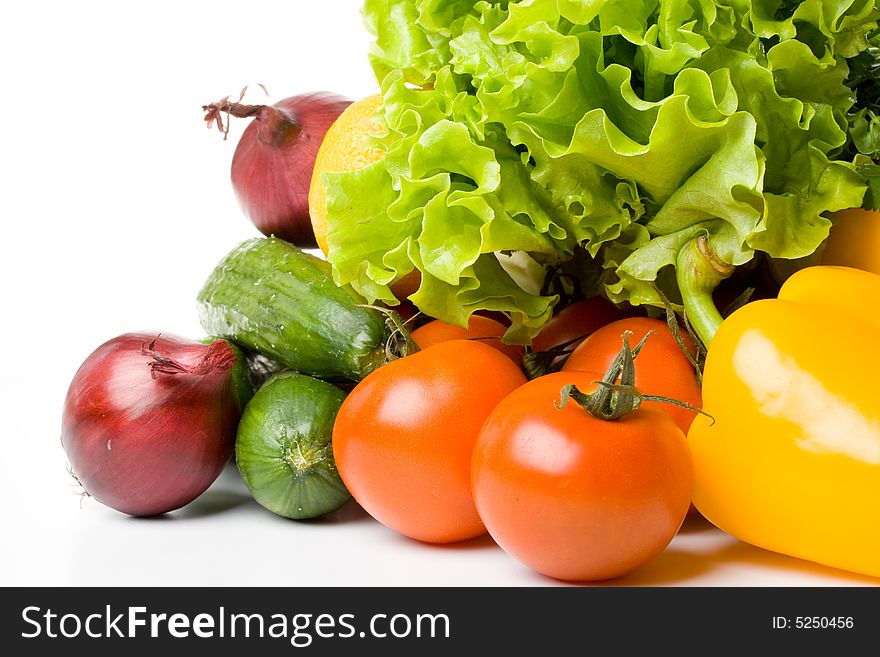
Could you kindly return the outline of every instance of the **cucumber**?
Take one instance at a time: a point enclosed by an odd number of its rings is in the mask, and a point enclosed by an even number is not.
[[[348,288],[337,286],[333,280],[329,263],[273,236],[248,239],[227,254],[214,269],[197,296],[199,322],[208,333],[222,336],[298,372],[330,380],[358,380],[386,361],[385,345],[389,335],[383,314],[361,305],[365,302]]]
[[[273,376],[256,392],[246,406],[238,427],[235,448],[236,463],[244,483],[255,500],[265,508],[283,517],[300,520],[319,517],[340,507],[351,498],[337,470],[332,450],[332,431],[335,417],[346,394],[333,384],[291,371],[286,371]]]

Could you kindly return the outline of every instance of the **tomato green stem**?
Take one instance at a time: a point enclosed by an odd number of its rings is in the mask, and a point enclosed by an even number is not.
[[[563,408],[571,398],[593,416],[604,420],[616,420],[635,410],[640,403],[640,395],[634,386],[635,374],[634,359],[652,333],[648,332],[634,349],[630,348],[629,338],[632,331],[625,331],[622,336],[623,346],[613,362],[604,375],[596,391],[589,394],[583,393],[573,384],[566,385],[561,392],[561,399],[558,408]]]
[[[676,276],[683,303],[686,317],[702,343],[707,348],[723,319],[713,300],[713,292],[720,282],[729,277],[734,271],[734,267],[718,258],[712,249],[707,236],[701,235],[689,241],[679,252],[676,261]]]
[[[667,324],[679,348],[684,355],[693,367],[698,384],[702,386],[702,375],[703,363],[706,352],[698,336],[695,335],[693,329],[688,322],[686,315],[682,315],[685,327],[689,335],[692,339],[697,350],[693,354],[683,340],[679,323],[678,316],[669,300],[659,287],[655,286],[655,290],[664,304]]]
[[[552,372],[559,371],[568,357],[574,350],[575,345],[586,338],[589,334],[584,334],[542,351],[528,351],[523,358],[523,364],[527,377],[531,380]]]
[[[631,348],[629,342],[630,331],[625,331],[622,336],[623,346],[612,364],[608,369],[601,380],[595,382],[598,387],[596,391],[588,394],[581,391],[572,383],[562,387],[560,402],[555,405],[560,409],[565,408],[570,398],[594,417],[605,420],[617,420],[638,409],[644,401],[654,401],[668,403],[694,411],[710,417],[714,424],[714,419],[700,409],[681,401],[661,396],[643,394],[634,386],[635,374],[634,360],[653,331],[649,331],[638,344],[635,349]]]
[[[371,309],[380,313],[384,316],[387,332],[387,337],[384,349],[378,351],[370,356],[370,362],[364,364],[364,370],[368,373],[381,366],[391,361],[419,351],[419,347],[411,337],[411,333],[402,317],[394,310],[389,308],[367,304],[359,304],[363,307]]]

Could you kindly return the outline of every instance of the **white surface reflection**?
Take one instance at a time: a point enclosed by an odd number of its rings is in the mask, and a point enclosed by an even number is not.
[[[880,464],[880,423],[875,419],[866,419],[856,406],[848,403],[830,391],[810,373],[801,369],[792,357],[778,352],[773,342],[756,329],[750,329],[743,334],[734,353],[733,362],[736,374],[750,390],[762,413],[768,417],[787,420],[798,426],[803,434],[797,441],[801,448],[815,453],[838,453],[869,464]]]

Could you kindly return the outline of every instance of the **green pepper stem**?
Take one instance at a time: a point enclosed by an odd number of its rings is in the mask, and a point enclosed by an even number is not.
[[[712,249],[707,236],[701,235],[689,241],[679,252],[676,261],[676,276],[686,316],[688,321],[705,347],[708,347],[723,319],[713,300],[713,291],[721,282],[732,274],[735,268],[719,259]]]

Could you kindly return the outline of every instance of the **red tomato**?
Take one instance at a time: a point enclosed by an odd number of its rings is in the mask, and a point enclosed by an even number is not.
[[[467,328],[451,324],[435,319],[412,331],[411,336],[418,346],[423,349],[436,343],[456,339],[468,339],[482,342],[502,352],[517,364],[521,365],[524,352],[524,346],[503,343],[500,339],[507,329],[505,325],[491,318],[475,314],[470,316]]]
[[[587,336],[597,329],[611,322],[635,314],[635,309],[630,308],[620,309],[603,297],[597,296],[578,301],[561,309],[552,316],[533,339],[531,345],[532,350],[536,352],[545,351],[581,337]],[[573,349],[577,343],[573,343],[567,347]]]
[[[485,534],[485,529],[473,503],[470,486],[470,464],[473,447],[483,421],[502,398],[527,381],[521,370],[499,351],[477,341],[453,340],[442,342],[378,368],[357,384],[344,401],[333,425],[332,446],[339,475],[357,502],[374,518],[394,530],[416,540],[433,543],[455,542]]]
[[[646,317],[632,317],[612,322],[595,331],[572,352],[563,366],[561,371],[572,371],[579,370],[604,373],[610,366],[621,349],[623,332],[631,331],[630,343],[633,349],[649,331],[654,330],[635,360],[635,387],[644,394],[657,395],[677,400],[699,409],[702,404],[701,389],[693,366],[682,351],[665,321]],[[668,413],[686,434],[697,412],[665,402],[645,402],[644,405],[659,408]],[[682,336],[688,349],[693,353],[695,346],[689,335],[684,331]]]
[[[515,390],[496,406],[485,422],[477,440],[472,461],[472,487],[476,507],[490,535],[506,552],[539,573],[562,580],[602,580],[621,576],[648,562],[663,551],[678,531],[689,508],[693,484],[692,460],[685,436],[667,414],[645,406],[615,421],[596,419],[571,399],[563,409],[556,408],[562,387],[572,382],[585,394],[595,389],[596,374],[584,372],[560,372],[539,377]]]

